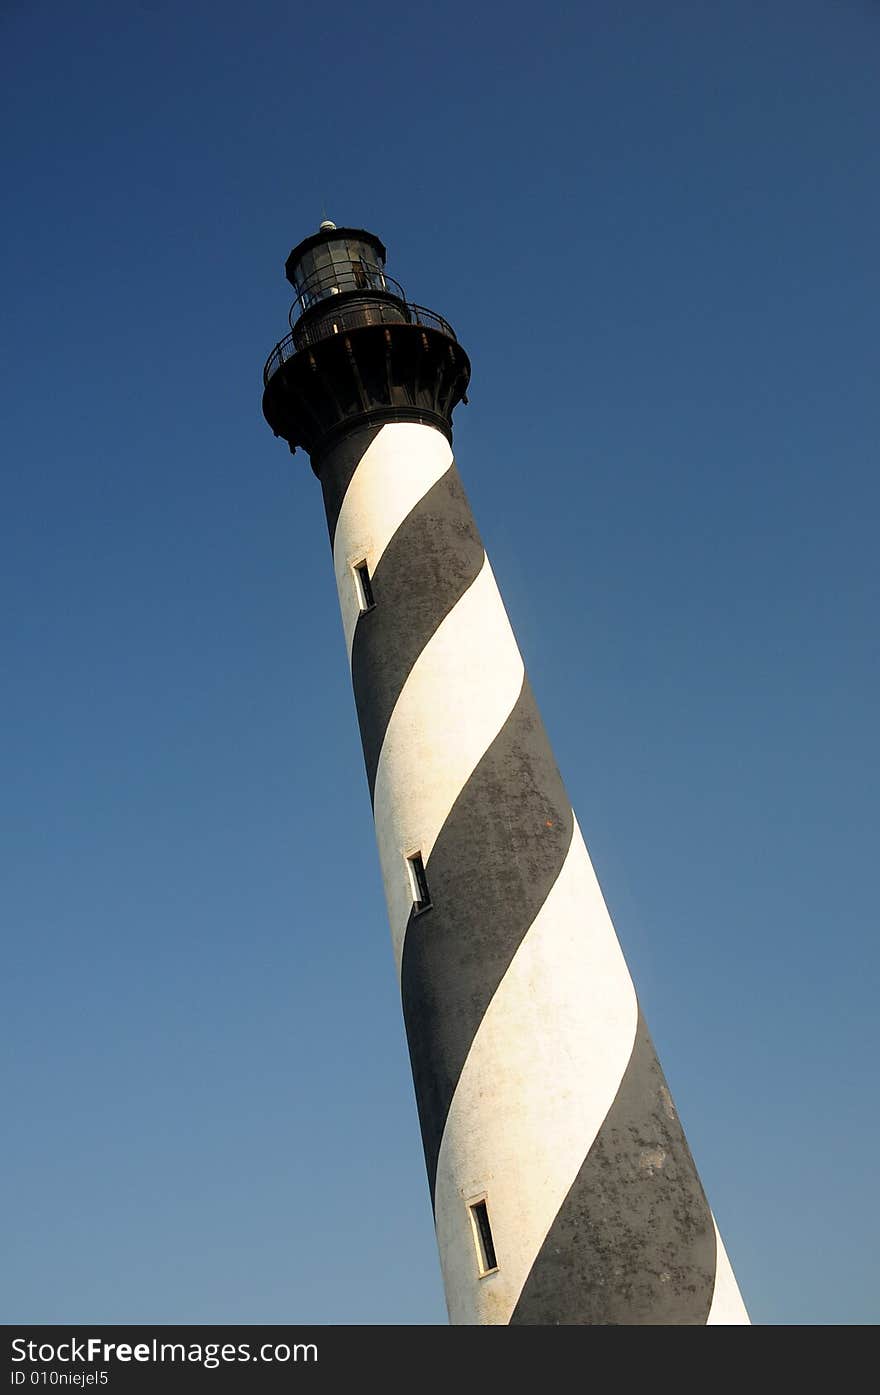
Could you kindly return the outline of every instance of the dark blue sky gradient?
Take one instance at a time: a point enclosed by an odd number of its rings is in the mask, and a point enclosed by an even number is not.
[[[5,1321],[438,1323],[446,1320],[405,1042],[319,489],[304,458],[273,439],[260,414],[261,364],[286,327],[285,255],[324,216],[377,230],[409,295],[449,317],[473,360],[472,402],[456,414],[456,452],[560,762],[752,1318],[761,1323],[877,1322],[877,571],[878,7],[866,0],[572,5],[392,5],[8,0],[0,6],[4,193],[2,927],[9,976],[3,1024],[8,1140],[2,1158],[7,1260],[0,1305]]]

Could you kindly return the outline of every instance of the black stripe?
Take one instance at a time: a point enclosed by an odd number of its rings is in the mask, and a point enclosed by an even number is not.
[[[707,1319],[714,1289],[716,1247],[713,1220],[648,1031],[640,1014],[634,1048],[616,1098],[536,1258],[513,1313],[510,1323],[534,1325],[704,1325]]]
[[[456,468],[453,464],[412,509],[386,548],[371,579],[375,607],[358,618],[352,648],[352,679],[371,796],[379,757],[388,721],[411,668],[444,618],[469,588],[484,565],[485,553]]]
[[[426,865],[433,908],[409,918],[404,945],[401,981],[402,1000],[431,1194],[433,1199],[439,1147],[451,1099],[472,1042],[494,992],[561,870],[572,838],[573,816],[527,678],[513,711],[460,794],[443,827]]]
[[[320,477],[331,544],[333,544],[339,513],[350,482],[366,450],[382,429],[382,423],[354,431],[344,437],[320,462]]]

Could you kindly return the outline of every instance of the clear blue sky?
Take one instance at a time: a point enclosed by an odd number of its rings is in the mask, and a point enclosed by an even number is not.
[[[3,1149],[4,1321],[441,1323],[445,1313],[392,956],[319,489],[304,458],[274,440],[260,415],[261,364],[286,327],[285,255],[324,216],[378,231],[410,296],[449,317],[473,360],[472,402],[456,415],[457,458],[694,1153],[754,1320],[764,1323],[877,1322],[877,598],[878,55],[880,8],[866,0],[471,5],[230,3],[226,0],[5,0],[0,9],[3,169],[2,904],[6,1145]]]

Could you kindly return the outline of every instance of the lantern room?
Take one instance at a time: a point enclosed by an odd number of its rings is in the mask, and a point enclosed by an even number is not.
[[[341,294],[373,292],[394,294],[398,288],[389,284],[384,273],[386,250],[380,239],[370,232],[361,229],[339,228],[328,220],[320,225],[319,231],[298,244],[290,254],[285,265],[286,276],[297,292],[294,313],[303,314],[319,302]]]

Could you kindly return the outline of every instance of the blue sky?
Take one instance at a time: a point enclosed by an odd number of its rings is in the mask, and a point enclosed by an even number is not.
[[[0,7],[4,295],[2,581],[2,931],[8,978],[2,1029],[8,1142],[1,1160],[7,1258],[0,1296],[5,1321],[438,1323],[446,1320],[405,1042],[319,489],[306,459],[273,439],[260,414],[261,364],[287,325],[286,253],[326,215],[377,231],[408,294],[451,320],[473,361],[471,403],[456,414],[456,455],[698,1166],[755,1322],[877,1322],[877,596],[878,8],[867,0],[559,5],[325,5],[9,0]]]

